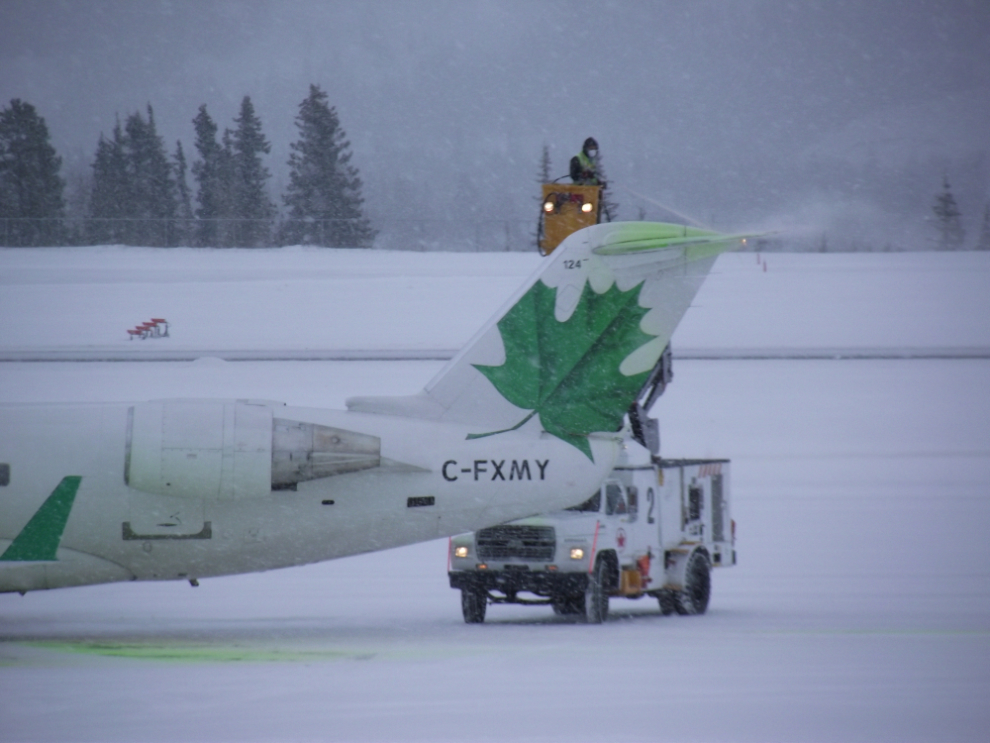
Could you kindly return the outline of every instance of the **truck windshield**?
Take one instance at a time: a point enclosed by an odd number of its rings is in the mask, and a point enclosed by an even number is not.
[[[627,513],[627,509],[622,488],[618,483],[611,482],[606,484],[605,488],[606,494],[606,515],[621,515]]]
[[[568,508],[565,510],[579,512],[597,512],[600,510],[601,500],[601,495],[600,491],[596,491],[592,497],[579,505]]]

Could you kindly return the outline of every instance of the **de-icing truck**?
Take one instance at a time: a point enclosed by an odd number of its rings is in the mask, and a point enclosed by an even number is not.
[[[659,438],[657,421],[645,415],[672,377],[669,347],[651,376],[642,405],[639,400],[629,410],[627,434],[620,460],[598,490],[587,500],[568,509],[506,523],[452,538],[448,554],[450,586],[461,591],[463,617],[467,623],[483,623],[488,603],[549,604],[556,614],[584,616],[589,623],[600,623],[607,617],[610,597],[641,598],[648,595],[658,600],[661,614],[701,614],[707,610],[711,589],[711,569],[735,565],[735,525],[730,510],[729,461],[722,459],[665,459],[658,456]]]

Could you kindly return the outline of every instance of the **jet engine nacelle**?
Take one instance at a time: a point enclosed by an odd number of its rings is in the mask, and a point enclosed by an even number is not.
[[[268,496],[271,489],[273,407],[269,404],[255,404],[246,402],[169,400],[134,405],[129,411],[125,480],[130,487],[149,493],[196,498],[247,498]]]
[[[130,487],[147,493],[205,499],[232,499],[266,497],[274,491],[295,489],[297,483],[377,467],[381,463],[379,437],[315,424],[278,418],[274,415],[279,403],[214,400],[171,400],[138,404],[129,409],[125,480]]]

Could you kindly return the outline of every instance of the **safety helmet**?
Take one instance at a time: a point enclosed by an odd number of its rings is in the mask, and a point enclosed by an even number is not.
[[[589,137],[584,141],[583,148],[584,151],[587,152],[592,149],[598,150],[598,144],[593,137]]]

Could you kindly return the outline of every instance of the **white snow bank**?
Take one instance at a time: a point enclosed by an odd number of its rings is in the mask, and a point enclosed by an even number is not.
[[[0,249],[0,350],[55,348],[110,348],[135,350],[125,330],[152,317],[165,317],[171,324],[171,338],[138,344],[138,350],[185,349],[212,351],[255,349],[459,349],[539,264],[540,256],[512,253],[422,253],[295,248],[252,250],[98,248]],[[722,255],[674,337],[674,350],[762,348],[990,348],[990,253],[831,254],[740,254]]]

